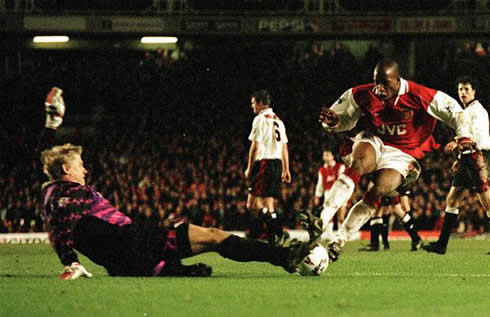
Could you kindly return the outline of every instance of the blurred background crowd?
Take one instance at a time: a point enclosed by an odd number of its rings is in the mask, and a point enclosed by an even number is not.
[[[372,11],[395,12],[399,11],[415,13],[429,10],[434,11],[456,9],[467,12],[490,10],[490,5],[487,0],[456,1],[452,0],[434,0],[430,1],[416,0],[409,1],[397,0],[366,0],[362,1],[350,0],[237,0],[233,1],[221,0],[208,0],[204,1],[194,0],[131,0],[113,1],[109,0],[87,1],[40,0],[1,0],[0,5],[12,10],[45,11],[80,11],[95,10],[121,13],[142,10],[150,10],[171,12],[181,10],[187,10],[203,12],[212,10],[233,11],[263,11],[321,11],[333,13],[345,11]]]
[[[39,190],[45,180],[35,148],[38,135],[44,123],[44,97],[51,87],[57,85],[63,89],[67,109],[64,123],[58,134],[58,143],[69,141],[84,146],[83,158],[88,172],[87,183],[93,186],[117,207],[134,219],[180,217],[188,219],[191,223],[228,230],[245,230],[253,217],[245,207],[247,184],[243,176],[249,147],[248,136],[253,118],[249,95],[256,89],[266,88],[272,93],[272,107],[285,123],[288,134],[292,183],[283,185],[282,197],[278,202],[279,212],[288,228],[301,228],[295,217],[297,210],[313,207],[314,190],[323,149],[327,148],[336,153],[347,134],[326,134],[317,122],[320,106],[331,104],[347,88],[372,81],[372,68],[384,54],[382,45],[370,45],[364,54],[355,56],[342,41],[305,41],[220,38],[180,43],[175,50],[139,51],[30,51],[25,53],[20,73],[2,79],[2,100],[7,106],[1,119],[0,188],[0,232],[20,232],[43,231]],[[412,80],[446,92],[457,98],[454,81],[458,75],[468,74],[477,77],[482,83],[479,98],[485,106],[489,95],[490,59],[487,55],[487,43],[479,41],[456,41],[441,48],[426,51],[423,59],[418,60]],[[411,188],[412,215],[419,230],[431,230],[440,228],[451,178],[449,169],[456,156],[441,151],[427,155],[421,162],[423,174]],[[485,213],[475,198],[469,198],[462,204],[457,231],[463,234],[476,234],[489,230]],[[453,137],[452,131],[438,123],[435,139],[443,145]],[[367,178],[362,180],[350,203],[357,201],[368,182]],[[401,228],[396,221],[392,228]]]

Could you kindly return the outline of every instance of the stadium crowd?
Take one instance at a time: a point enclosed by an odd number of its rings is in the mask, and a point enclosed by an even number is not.
[[[335,42],[329,47],[316,43],[300,49],[289,41],[256,43],[229,39],[225,41],[211,40],[181,46],[174,51],[165,50],[150,52],[113,51],[83,52],[26,52],[22,72],[12,77],[4,78],[6,114],[2,119],[0,174],[0,232],[20,232],[43,231],[38,192],[43,180],[38,154],[35,150],[36,138],[42,124],[43,107],[42,101],[47,90],[54,85],[62,86],[67,105],[66,128],[59,133],[71,142],[85,146],[84,159],[88,172],[87,183],[92,185],[122,211],[134,219],[181,217],[194,224],[231,230],[245,230],[253,216],[245,208],[247,185],[243,177],[249,144],[247,137],[252,120],[249,93],[257,88],[268,88],[273,95],[272,106],[288,129],[292,183],[283,186],[279,212],[288,228],[297,228],[296,211],[313,207],[314,190],[323,149],[327,147],[336,153],[345,136],[328,134],[322,130],[317,120],[320,105],[333,103],[332,96],[337,96],[348,87],[370,81],[373,62],[383,55],[373,48],[363,59],[355,58],[348,48]],[[440,150],[427,156],[422,162],[423,174],[411,187],[412,216],[419,230],[431,230],[440,228],[447,193],[450,186],[450,167],[455,157]],[[417,81],[455,95],[454,78],[469,69],[486,81],[490,63],[488,57],[471,50],[454,48],[432,72],[424,72],[424,60],[417,70]],[[475,198],[466,199],[461,208],[458,232],[472,234],[489,231],[485,213]],[[452,136],[448,129],[438,125],[436,138],[443,146]],[[369,180],[363,178],[351,201],[356,202]],[[483,89],[482,104],[490,92]],[[402,226],[395,222],[394,229]]]
[[[425,1],[421,0],[405,1],[381,0],[367,0],[363,1],[347,0],[236,0],[232,2],[224,0],[209,0],[205,1],[191,0],[127,0],[115,2],[110,0],[88,1],[33,0],[1,0],[0,9],[6,9],[16,11],[36,12],[91,11],[115,11],[121,13],[132,13],[147,14],[155,12],[173,12],[177,10],[190,11],[261,11],[292,11],[296,12],[320,10],[331,11],[349,11],[353,12],[360,11],[395,12],[417,12],[458,10],[468,12],[488,11],[490,4],[485,0],[460,1],[442,0]]]

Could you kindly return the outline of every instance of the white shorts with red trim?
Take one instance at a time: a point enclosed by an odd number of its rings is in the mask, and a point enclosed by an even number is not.
[[[416,180],[419,176],[421,172],[421,167],[415,158],[408,154],[392,146],[385,145],[379,137],[371,135],[363,131],[359,133],[351,139],[354,143],[352,148],[356,147],[358,143],[369,143],[374,148],[376,155],[376,170],[387,169],[393,169],[399,172],[404,178],[404,184],[410,183]],[[352,151],[344,156],[342,158],[347,165],[352,166]]]

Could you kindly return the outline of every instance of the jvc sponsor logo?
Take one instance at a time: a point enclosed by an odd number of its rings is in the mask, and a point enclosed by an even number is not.
[[[377,132],[384,135],[386,134],[391,135],[404,135],[407,133],[406,128],[406,124],[400,124],[390,125],[382,124],[382,125],[378,127]]]

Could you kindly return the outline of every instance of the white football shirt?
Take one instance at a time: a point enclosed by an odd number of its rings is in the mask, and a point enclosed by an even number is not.
[[[470,125],[470,131],[472,135],[472,141],[476,143],[477,147],[482,150],[490,150],[489,122],[489,118],[488,113],[478,100],[473,100],[464,110],[465,115]]]
[[[257,156],[256,157],[256,161],[264,159],[282,159],[282,153],[283,143],[288,143],[285,126],[281,119],[274,113],[272,108],[266,108],[259,113],[253,120],[251,133],[248,138],[251,141],[255,141],[259,143]]]

